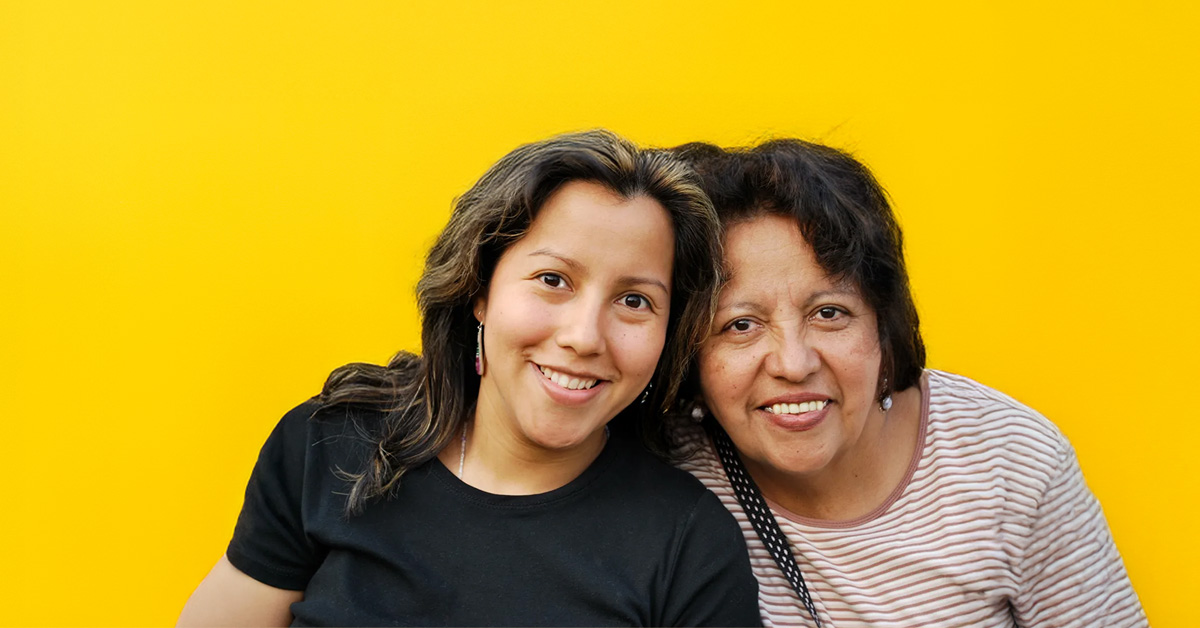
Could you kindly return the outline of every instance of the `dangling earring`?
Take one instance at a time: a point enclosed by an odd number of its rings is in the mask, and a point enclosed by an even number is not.
[[[482,322],[479,322],[477,329],[477,345],[475,355],[475,368],[477,375],[482,376],[485,371],[484,357],[483,336],[484,326]]]
[[[639,403],[644,406],[648,401],[652,391],[653,387],[653,383],[651,380],[648,384],[640,398]]]
[[[882,397],[879,402],[879,407],[885,414],[892,407],[893,403],[892,397],[888,388],[889,380],[885,377],[883,381],[883,387],[884,391],[888,391]]]

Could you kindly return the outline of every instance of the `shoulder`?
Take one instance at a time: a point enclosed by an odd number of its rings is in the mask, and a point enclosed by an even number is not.
[[[622,502],[638,508],[648,516],[658,518],[661,525],[689,525],[697,523],[696,517],[709,520],[719,519],[721,526],[727,522],[733,526],[732,519],[711,492],[693,475],[658,458],[641,446],[631,442],[621,443],[625,451],[615,465],[608,482],[620,492]]]
[[[1057,426],[1039,412],[1003,393],[964,376],[928,369],[929,419],[931,426],[941,429],[953,430],[968,439],[974,436],[990,438],[993,443],[1004,443],[1005,447],[1036,459],[1056,460],[1070,444]]]
[[[965,471],[972,470],[989,475],[1005,489],[1013,499],[1009,505],[1023,504],[1027,507],[1036,507],[1052,484],[1074,463],[1074,450],[1059,428],[1040,413],[1007,395],[964,376],[928,370],[929,409],[926,456],[930,465]]]
[[[310,465],[316,460],[341,467],[360,460],[369,443],[373,442],[385,423],[386,414],[380,411],[346,404],[326,406],[314,398],[295,406],[280,419],[263,447],[260,458],[267,455],[282,459],[284,465],[297,470]]]
[[[640,445],[628,443],[626,447],[627,452],[618,474],[625,476],[629,480],[638,481],[645,489],[646,498],[656,499],[662,497],[682,503],[693,503],[707,491],[703,485],[688,473],[677,468],[657,457]]]

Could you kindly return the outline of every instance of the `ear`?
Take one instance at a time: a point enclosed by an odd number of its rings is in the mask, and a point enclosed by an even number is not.
[[[472,305],[473,313],[474,317],[480,324],[484,323],[487,306],[487,301],[486,296],[481,295],[475,299]]]

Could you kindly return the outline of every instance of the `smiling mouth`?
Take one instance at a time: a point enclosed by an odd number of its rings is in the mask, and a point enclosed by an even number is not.
[[[581,378],[561,373],[548,367],[537,365],[545,378],[563,388],[570,390],[586,390],[594,387],[601,380],[593,378]]]
[[[822,401],[812,401],[800,403],[780,403],[769,406],[763,406],[761,409],[769,413],[779,415],[797,415],[820,410],[828,406],[831,402],[829,399]]]

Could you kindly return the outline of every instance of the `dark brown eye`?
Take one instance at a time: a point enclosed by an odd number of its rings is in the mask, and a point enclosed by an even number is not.
[[[625,306],[634,309],[639,309],[648,308],[650,304],[647,298],[641,295],[633,294],[623,296],[623,302]]]
[[[737,319],[730,324],[729,328],[738,332],[744,332],[749,331],[752,327],[752,322],[747,319]]]
[[[831,320],[837,317],[840,313],[839,309],[828,306],[819,309],[817,313],[818,317],[824,320]]]
[[[564,279],[560,276],[554,273],[544,273],[538,276],[542,282],[549,287],[556,288],[561,287],[564,283]]]

